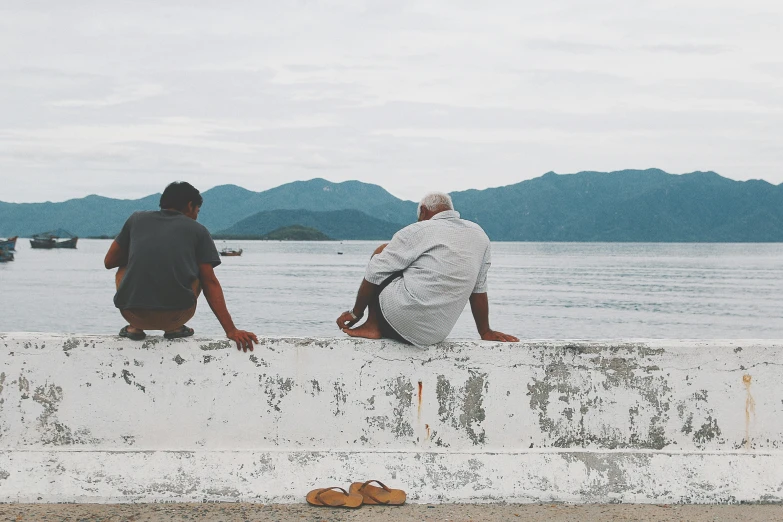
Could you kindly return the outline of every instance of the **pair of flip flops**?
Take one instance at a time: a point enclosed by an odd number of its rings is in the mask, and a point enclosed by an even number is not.
[[[359,482],[352,483],[348,492],[340,487],[322,488],[313,490],[308,493],[306,499],[309,504],[318,507],[351,508],[358,508],[364,505],[374,505],[397,506],[404,504],[406,500],[406,493],[402,490],[389,488],[378,480],[369,480],[363,483]],[[376,482],[380,487],[369,485]]]
[[[182,338],[194,335],[194,330],[184,325],[179,329],[168,333],[164,333],[164,338],[169,339]],[[119,333],[119,337],[124,337],[136,341],[140,341],[146,338],[146,333],[142,332],[132,332],[128,331],[129,325],[122,328]]]

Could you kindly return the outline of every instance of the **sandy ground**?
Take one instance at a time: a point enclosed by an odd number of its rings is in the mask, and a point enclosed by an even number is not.
[[[365,506],[356,510],[341,510],[312,507],[305,505],[211,504],[133,504],[111,505],[87,504],[0,504],[0,522],[15,522],[28,521],[43,522],[66,521],[93,522],[214,521],[232,522],[237,521],[324,522],[381,520],[394,522],[399,521],[456,522],[479,521],[542,521],[567,522],[616,521],[672,521],[695,522],[707,521],[724,522],[738,521],[747,522],[783,520],[783,505],[704,506],[608,505],[575,505],[527,504],[523,505],[471,504],[446,504],[438,505],[412,504],[395,508]]]

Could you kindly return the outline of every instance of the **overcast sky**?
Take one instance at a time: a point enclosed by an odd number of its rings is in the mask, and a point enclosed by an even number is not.
[[[352,179],[379,184],[401,198],[418,199],[426,190],[458,190],[510,184],[546,173],[657,167],[675,173],[709,169],[734,179],[762,178],[776,184],[783,182],[783,4],[780,0],[530,1],[404,0],[360,1],[0,0],[0,201],[60,201],[93,193],[131,199],[160,191],[168,181],[184,178],[202,190],[229,182],[259,191],[291,181],[321,177],[337,182]]]

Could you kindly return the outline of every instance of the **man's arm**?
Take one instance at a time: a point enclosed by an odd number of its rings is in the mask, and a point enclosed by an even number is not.
[[[111,269],[126,266],[128,262],[128,252],[122,248],[116,240],[112,242],[112,243],[104,259],[104,264],[106,269]]]
[[[339,329],[351,328],[363,317],[364,311],[369,305],[377,291],[379,285],[374,284],[364,279],[363,280],[358,291],[353,312],[358,318],[354,319],[350,312],[343,312],[337,321]]]
[[[104,264],[106,269],[118,268],[127,266],[131,243],[131,229],[137,213],[134,213],[126,220],[121,230],[112,243],[104,259]]]
[[[410,227],[406,228],[396,233],[388,244],[383,245],[376,250],[366,268],[364,278],[359,289],[353,310],[356,319],[354,319],[350,312],[343,312],[337,320],[337,324],[340,329],[350,328],[362,318],[366,309],[377,292],[380,284],[393,274],[403,271],[421,255],[420,248],[411,236]]]
[[[489,324],[489,315],[488,296],[486,292],[481,293],[473,293],[470,297],[470,301],[471,309],[477,328],[482,340],[486,340],[506,342],[518,342],[519,338],[500,332],[491,330]]]
[[[210,307],[223,328],[228,338],[234,341],[239,349],[244,351],[253,350],[253,342],[258,345],[258,339],[254,333],[237,329],[227,309],[223,292],[222,287],[214,272],[214,269],[211,263],[199,264],[199,278],[205,296]]]

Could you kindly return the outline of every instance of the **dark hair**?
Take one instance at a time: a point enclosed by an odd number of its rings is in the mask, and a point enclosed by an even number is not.
[[[161,209],[174,209],[182,212],[186,211],[189,203],[193,203],[193,207],[201,207],[203,203],[203,199],[198,190],[189,183],[180,181],[176,181],[168,185],[162,194],[160,200],[159,205]]]

